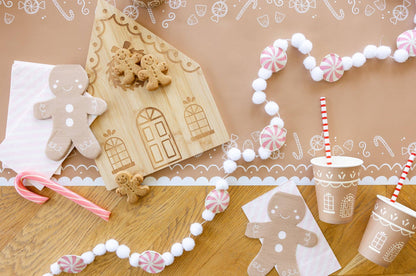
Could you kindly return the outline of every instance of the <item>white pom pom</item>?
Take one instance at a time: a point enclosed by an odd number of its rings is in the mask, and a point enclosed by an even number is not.
[[[220,179],[216,181],[215,186],[216,186],[216,190],[228,190],[229,186],[227,181],[225,179],[221,178]]]
[[[299,48],[302,43],[306,40],[305,36],[301,33],[296,33],[292,35],[291,42],[292,46],[293,46],[297,48]]]
[[[308,70],[311,70],[316,67],[316,61],[315,57],[311,56],[309,56],[305,58],[303,62],[304,67]]]
[[[416,13],[413,20],[414,24],[416,24]]]
[[[407,61],[408,57],[409,59],[409,54],[406,50],[402,49],[399,49],[394,52],[394,60],[399,63],[403,63],[403,62]]]
[[[258,151],[260,158],[264,160],[269,158],[271,156],[271,152],[268,150],[262,147],[261,146],[258,150]]]
[[[347,71],[351,69],[353,65],[353,61],[351,57],[345,56],[346,57],[342,57],[342,63],[344,71]]]
[[[283,128],[284,126],[284,121],[279,117],[275,117],[271,119],[270,124],[271,125],[275,125],[279,127],[279,128]]]
[[[279,111],[279,106],[276,102],[272,101],[268,102],[265,106],[265,110],[268,115],[272,116],[276,115]]]
[[[377,48],[377,49],[376,57],[379,59],[383,60],[389,57],[390,56],[392,51],[390,47],[386,46],[381,46]]]
[[[173,256],[178,257],[182,255],[183,253],[183,248],[181,243],[177,243],[173,244],[171,248],[171,252]]]
[[[203,230],[203,226],[199,223],[192,223],[190,227],[190,231],[193,236],[200,236],[198,235],[202,234]]]
[[[174,261],[174,257],[171,252],[166,252],[162,254],[162,259],[164,260],[165,264],[165,266],[167,266],[171,265]]]
[[[43,274],[43,276],[53,276],[53,274],[51,273],[47,273]]]
[[[101,243],[101,244],[96,245],[93,250],[93,252],[96,256],[100,256],[105,254],[106,252],[106,248],[105,244]]]
[[[313,45],[311,41],[307,40],[303,41],[301,45],[300,45],[298,50],[303,54],[307,54],[311,52],[313,47]]]
[[[273,72],[271,70],[263,68],[264,67],[261,67],[258,72],[258,77],[265,80],[269,79],[272,75]]]
[[[364,49],[363,54],[364,52],[364,55],[367,59],[371,59],[376,57],[377,51],[377,46],[373,45],[367,45]]]
[[[195,245],[195,240],[190,237],[186,237],[188,238],[184,238],[182,242],[183,249],[186,251],[192,251],[194,249]]]
[[[235,162],[231,160],[227,160],[225,161],[224,161],[223,165],[225,173],[230,174],[234,172],[237,168],[237,166],[236,162]]]
[[[94,253],[92,251],[88,251],[84,253],[80,256],[86,264],[90,264],[94,261],[95,257]]]
[[[115,252],[119,246],[118,240],[117,242],[115,239],[111,239],[107,241],[106,242],[105,246],[107,251],[110,252]]]
[[[121,245],[117,248],[116,253],[116,254],[120,259],[124,259],[129,257],[130,253],[130,248],[127,246],[123,244],[124,245]]]
[[[212,221],[214,219],[215,215],[216,214],[211,211],[206,209],[205,209],[202,214],[202,218],[206,221]]]
[[[241,157],[241,151],[237,148],[233,147],[235,148],[231,148],[227,153],[227,158],[232,160],[234,161],[238,161]]]
[[[58,263],[53,263],[50,267],[51,272],[53,275],[57,275],[61,273],[62,271]]]
[[[252,88],[257,91],[261,91],[266,89],[267,88],[267,84],[266,80],[265,80],[261,78],[258,78],[252,82]]]
[[[245,150],[244,150],[242,155],[244,160],[244,161],[248,162],[252,162],[255,158],[256,154],[254,150],[252,149],[247,149]]]
[[[140,255],[139,253],[133,253],[129,258],[129,262],[131,266],[136,267],[140,266],[139,265],[139,261]]]
[[[266,98],[266,94],[262,91],[256,91],[255,93],[254,91],[252,98],[252,102],[255,104],[261,104],[265,102]]]
[[[318,67],[320,66],[316,67],[310,71],[311,76],[313,80],[317,82],[322,80],[323,79],[323,75],[324,73],[320,67]]]
[[[280,48],[285,51],[287,51],[288,45],[288,41],[283,39],[276,39],[278,40],[274,41],[273,46],[279,48]]]
[[[355,53],[352,57],[353,62],[353,66],[358,68],[359,67],[363,66],[364,65],[366,61],[366,56],[365,58],[364,54],[360,53]]]

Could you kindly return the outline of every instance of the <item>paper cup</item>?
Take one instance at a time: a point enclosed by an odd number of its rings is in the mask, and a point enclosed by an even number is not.
[[[361,159],[343,156],[333,156],[331,159],[333,165],[326,165],[327,159],[326,157],[318,157],[311,160],[313,170],[317,201],[318,203],[319,217],[321,221],[332,224],[341,224],[350,222],[353,217],[355,201],[361,166],[363,162]]]
[[[416,211],[413,210],[397,202],[394,203],[384,196],[378,195],[377,200],[371,215],[364,234],[360,244],[359,253],[369,260],[381,266],[388,267],[416,231]]]

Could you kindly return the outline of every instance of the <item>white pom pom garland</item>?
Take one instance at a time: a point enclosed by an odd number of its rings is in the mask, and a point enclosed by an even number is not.
[[[302,54],[307,54],[311,52],[313,47],[313,45],[311,41],[307,40],[306,40],[302,42],[298,49]]]
[[[140,255],[139,253],[133,253],[129,258],[129,262],[131,266],[136,267],[140,266],[139,265],[139,261]]]
[[[220,179],[216,181],[215,186],[216,186],[216,190],[228,190],[229,186],[227,181],[225,179],[221,178]]]
[[[255,93],[254,91],[252,98],[252,102],[255,104],[261,104],[265,102],[266,100],[266,94],[262,91],[256,91]]]
[[[311,70],[316,67],[316,58],[312,56],[309,56],[304,59],[303,64],[305,68],[305,69],[310,70]]]
[[[283,39],[278,39],[274,41],[273,46],[277,48],[281,48],[282,50],[287,51],[288,45],[288,41]]]
[[[262,147],[261,146],[258,150],[258,151],[260,158],[264,160],[269,158],[271,156],[271,152],[268,150]]]
[[[216,214],[211,211],[206,209],[205,209],[202,214],[202,218],[206,221],[212,221],[214,219],[215,215]]]
[[[261,91],[266,89],[267,88],[267,84],[266,80],[265,80],[261,78],[257,78],[257,79],[253,81],[252,86],[253,89],[257,91]]]
[[[130,248],[127,246],[123,244],[124,245],[121,245],[117,248],[116,253],[116,254],[120,259],[124,259],[129,257],[130,253]]]
[[[224,160],[223,167],[226,174],[230,174],[234,172],[237,168],[237,166],[236,162],[235,162],[231,160],[226,160],[225,162]]]
[[[381,60],[388,58],[390,56],[392,52],[391,48],[387,46],[381,46],[377,48],[377,50],[376,57]]]
[[[306,40],[305,36],[301,33],[296,33],[292,35],[291,42],[292,46],[296,48],[299,48],[304,41]]]
[[[173,244],[171,248],[171,252],[174,257],[178,257],[182,255],[183,253],[183,248],[181,243],[177,243]]]
[[[201,235],[203,231],[203,227],[202,224],[198,223],[192,223],[190,227],[190,231],[193,236],[197,236]]]
[[[174,256],[170,252],[166,252],[162,254],[162,259],[164,260],[165,264],[165,266],[169,266],[169,265],[173,264],[174,260]]]
[[[53,274],[51,273],[47,273],[43,274],[43,276],[53,276]]]
[[[350,57],[347,56],[342,58],[342,63],[344,71],[347,71],[351,69],[353,65],[353,61],[351,57]]]
[[[276,102],[272,101],[268,102],[265,106],[265,110],[268,115],[272,116],[276,115],[279,111],[279,106]]]
[[[265,80],[269,79],[272,75],[273,72],[271,70],[263,68],[264,67],[261,67],[258,72],[258,77]]]
[[[235,148],[231,148],[227,153],[227,158],[234,161],[238,161],[241,157],[241,151],[237,148],[233,147]]]
[[[105,244],[101,243],[101,244],[96,245],[93,250],[93,252],[96,256],[100,256],[105,254],[107,252]]]
[[[394,52],[394,57],[393,57],[396,62],[400,63],[404,63],[409,57],[409,53],[405,50],[403,49],[399,49]]]
[[[186,237],[188,238],[184,238],[182,242],[182,246],[185,251],[192,251],[194,249],[195,245],[195,240],[190,237]]]
[[[284,121],[279,117],[275,117],[271,119],[270,124],[271,125],[276,125],[280,128],[284,128]]]
[[[245,151],[244,149],[242,156],[243,154],[243,158],[245,162],[251,162],[255,159],[256,155],[255,151],[251,149],[246,149]]]
[[[84,253],[80,256],[86,264],[90,264],[94,261],[95,257],[94,253],[91,251],[89,251]]]
[[[364,65],[366,61],[366,56],[365,58],[364,54],[360,53],[355,53],[352,57],[353,62],[353,66],[358,68],[359,67],[363,66]]]
[[[364,49],[363,53],[366,58],[367,59],[371,59],[376,57],[377,53],[377,49],[378,47],[374,45],[367,45]]]
[[[117,249],[119,245],[118,241],[115,240],[115,239],[111,239],[109,240],[105,243],[105,247],[108,252],[115,252]]]
[[[51,272],[53,275],[57,275],[61,273],[62,271],[58,263],[53,263],[50,267]]]
[[[320,67],[315,67],[310,73],[313,80],[317,82],[322,80],[323,78],[324,73]]]

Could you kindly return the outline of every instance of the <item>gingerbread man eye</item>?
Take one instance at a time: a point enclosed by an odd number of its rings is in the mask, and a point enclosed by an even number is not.
[[[52,86],[55,90],[57,87],[57,85],[55,84]]]
[[[297,209],[296,209],[292,212],[297,213]]]
[[[83,86],[81,84],[77,86],[79,87],[77,88],[82,89]]]
[[[301,218],[299,216],[295,216],[295,219],[298,220]]]
[[[54,81],[57,83],[59,83],[59,80]]]
[[[76,78],[75,83],[78,83],[80,81],[77,79]]]
[[[273,208],[278,209],[278,205],[274,205],[276,206]]]
[[[275,212],[274,208],[273,210],[272,208],[271,213],[274,214]]]

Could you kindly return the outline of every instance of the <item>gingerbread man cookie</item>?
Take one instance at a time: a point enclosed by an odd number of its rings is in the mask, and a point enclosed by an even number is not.
[[[150,54],[142,56],[141,63],[141,67],[144,69],[139,71],[138,78],[143,81],[148,80],[146,87],[147,90],[152,91],[157,89],[160,85],[165,86],[171,83],[171,77],[164,74],[169,69],[164,61],[159,63],[155,56]]]
[[[52,92],[56,97],[48,101],[35,104],[34,109],[34,116],[38,119],[47,119],[52,118],[53,122],[53,128],[52,133],[47,143],[46,154],[48,158],[57,161],[66,156],[73,142],[75,147],[82,155],[93,160],[100,154],[101,150],[100,145],[89,127],[88,120],[88,114],[95,115],[100,115],[106,110],[107,106],[106,102],[101,99],[89,96],[83,95],[87,87],[89,82],[87,74],[83,68],[79,65],[57,65],[52,70],[49,77],[49,85]]]
[[[127,202],[134,203],[138,201],[139,197],[142,197],[149,193],[150,188],[146,185],[142,185],[143,178],[139,173],[133,176],[129,173],[125,171],[122,171],[116,174],[116,182],[118,185],[120,187],[115,190],[120,196],[127,195]]]
[[[137,75],[138,77],[138,72],[142,69],[139,64],[143,55],[139,52],[132,49],[128,49],[130,46],[130,42],[126,41],[123,46],[123,48],[119,48],[115,46],[110,51],[114,53],[113,57],[114,63],[114,68],[113,66],[114,71],[117,75],[122,76],[121,83],[124,85],[129,85],[135,82]]]
[[[300,275],[296,259],[296,250],[298,244],[307,247],[312,247],[316,245],[318,241],[317,234],[303,229],[297,226],[303,219],[306,211],[305,204],[300,196],[280,192],[273,195],[268,204],[268,216],[272,222],[260,223],[248,223],[245,235],[251,238],[263,238],[262,248],[258,254],[248,267],[248,275],[266,275],[276,265],[280,275],[290,276],[295,275]]]

